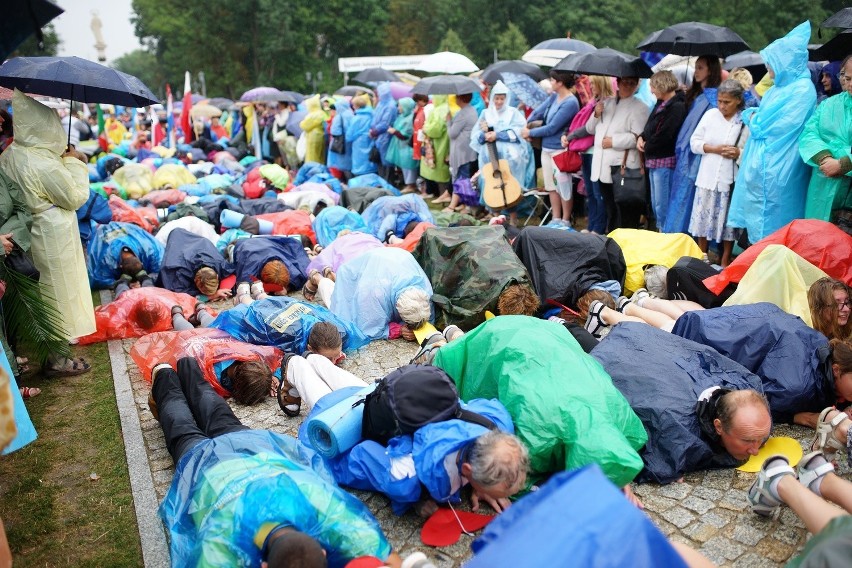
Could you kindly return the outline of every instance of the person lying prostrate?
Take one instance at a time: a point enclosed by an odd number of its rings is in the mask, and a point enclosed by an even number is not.
[[[343,263],[371,250],[384,247],[380,240],[369,234],[361,232],[352,232],[348,230],[340,231],[334,240],[317,254],[310,262],[307,269],[309,274],[315,271],[322,273],[327,267],[336,272]]]
[[[293,438],[266,430],[251,430],[240,422],[226,402],[214,393],[194,358],[183,358],[178,361],[176,369],[168,365],[159,365],[153,369],[152,390],[167,448],[176,465],[174,480],[158,512],[170,533],[171,562],[177,566],[262,566],[270,568],[297,565],[343,567],[349,560],[361,556],[374,556],[394,567],[401,566],[401,559],[392,550],[378,523],[362,503],[329,481],[328,473],[319,460],[312,460]]]
[[[196,360],[205,378],[220,396],[233,397],[236,402],[245,405],[254,405],[275,394],[278,381],[273,374],[280,368],[283,352],[273,347],[254,345],[238,341],[225,332],[214,329],[200,328],[189,330],[154,333],[146,335],[135,342],[130,354],[144,378],[150,377],[153,367],[163,362],[175,365],[181,357],[191,357]],[[149,397],[149,408],[156,419],[158,410]]]
[[[677,480],[687,472],[711,468],[739,467],[750,455],[756,454],[769,434],[772,422],[759,377],[708,347],[641,324],[623,323],[616,326],[591,353],[611,377],[614,385],[624,396],[641,420],[648,434],[648,441],[640,453],[645,466],[636,481],[666,483]]]
[[[140,283],[149,278],[159,271],[163,257],[163,247],[152,235],[136,225],[114,221],[100,226],[93,231],[87,254],[87,264],[91,286],[97,289],[113,288],[118,279]]]
[[[263,282],[268,291],[279,291],[285,293],[292,290],[298,290],[305,284],[309,260],[301,241],[288,236],[265,236],[247,239],[239,239],[234,243],[232,256],[236,274],[237,282],[252,282],[256,280]]]
[[[127,282],[120,282],[116,287],[116,297],[114,301],[95,308],[96,332],[79,339],[81,345],[110,340],[138,337],[151,333],[172,330],[192,329],[194,325],[188,319],[202,326],[210,325],[215,317],[215,311],[188,294],[178,293],[152,286],[142,286],[134,288]]]
[[[307,300],[315,298],[341,319],[353,322],[370,339],[394,339],[401,333],[405,339],[414,340],[412,331],[433,320],[431,299],[433,291],[430,282],[412,254],[400,249],[387,247],[371,250],[342,264],[336,273],[326,270],[324,276],[313,272],[303,291]]]
[[[162,287],[173,291],[196,296],[200,294],[206,296],[210,302],[230,297],[233,284],[229,284],[224,280],[234,272],[234,267],[223,257],[214,244],[204,237],[182,228],[176,228],[169,233],[157,284]]]
[[[400,238],[405,236],[404,232],[407,225],[413,221],[418,222],[424,221],[434,224],[434,219],[426,203],[419,195],[413,194],[398,196],[386,196],[380,197],[371,203],[361,214],[370,233],[386,242],[390,233]]]
[[[381,492],[389,497],[394,513],[401,514],[413,506],[420,517],[428,517],[437,510],[437,502],[459,503],[461,499],[460,490],[469,484],[473,489],[472,506],[477,511],[480,501],[487,503],[498,513],[511,506],[508,498],[524,487],[529,461],[527,450],[518,438],[513,435],[514,429],[507,411],[497,400],[476,399],[461,405],[467,410],[478,414],[492,423],[494,429],[490,430],[483,425],[459,419],[452,419],[426,424],[410,435],[398,435],[386,440],[377,440],[369,436],[344,453],[326,461],[336,481],[344,486]],[[437,374],[449,380],[440,369],[427,365],[407,365],[389,374],[386,380],[432,381]],[[307,426],[311,418],[358,391],[358,386],[328,394],[319,400],[299,432],[300,442],[310,447]],[[398,404],[418,405],[417,399],[407,397]],[[365,418],[364,431],[371,432]]]

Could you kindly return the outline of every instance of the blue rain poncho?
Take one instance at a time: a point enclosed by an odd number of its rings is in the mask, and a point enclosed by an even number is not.
[[[376,173],[368,173],[351,178],[348,183],[349,189],[358,188],[371,187],[387,189],[397,196],[401,195],[400,191],[385,180]]]
[[[405,236],[403,231],[410,221],[434,223],[434,219],[427,204],[419,195],[413,194],[398,196],[386,196],[380,197],[371,203],[361,214],[369,232],[382,241],[385,237],[388,231],[393,231],[395,235],[401,238]]]
[[[301,354],[307,350],[307,341],[313,325],[319,322],[329,322],[337,327],[343,339],[343,348],[347,350],[360,348],[369,342],[355,325],[336,316],[321,306],[285,296],[276,296],[253,302],[247,305],[241,304],[231,309],[221,312],[211,326],[224,331],[243,342],[277,347],[286,352]]]
[[[708,87],[693,101],[688,113],[679,131],[675,146],[676,167],[672,173],[668,211],[662,232],[669,233],[688,233],[688,228],[691,216],[695,192],[695,185],[702,156],[691,152],[690,139],[702,117],[708,110],[717,106],[717,89]]]
[[[158,279],[157,285],[172,291],[196,296],[201,293],[196,286],[194,280],[196,272],[201,268],[206,267],[212,268],[221,280],[233,273],[233,266],[225,260],[216,247],[206,238],[181,228],[174,230],[169,234]]]
[[[402,514],[421,498],[421,487],[425,488],[433,499],[442,502],[460,502],[460,474],[446,470],[445,457],[455,453],[488,431],[485,427],[456,419],[425,425],[412,436],[406,435],[392,438],[386,446],[371,440],[364,440],[345,453],[325,461],[337,484],[357,489],[381,492],[391,499],[391,506],[396,514]],[[489,418],[502,432],[515,433],[511,418],[505,407],[497,400],[475,399],[460,406]],[[299,439],[302,444],[309,447],[307,425],[311,418],[340,401],[358,392],[359,387],[349,387],[331,393],[320,399],[300,428]],[[401,467],[406,461],[409,468]]]
[[[297,291],[304,285],[307,279],[307,267],[309,260],[300,241],[288,236],[265,236],[246,239],[240,239],[235,242],[233,253],[233,259],[238,282],[250,282],[255,279],[259,279],[264,265],[268,262],[275,260],[283,262],[289,272],[290,283],[289,288]]]
[[[386,158],[386,154],[390,141],[391,135],[387,133],[388,128],[393,126],[398,114],[397,102],[392,96],[390,82],[384,82],[379,84],[377,88],[378,102],[372,117],[370,127],[370,131],[375,138],[375,145],[380,152],[383,166],[393,165]]]
[[[346,127],[346,134],[347,143],[352,143],[352,164],[351,171],[353,175],[358,176],[370,173],[375,173],[377,170],[377,165],[370,161],[369,157],[373,144],[373,139],[369,138],[370,127],[373,117],[373,109],[369,107],[364,107],[356,110],[352,119]]]
[[[93,289],[104,289],[112,287],[120,275],[119,263],[122,249],[126,247],[134,253],[142,263],[144,270],[150,274],[158,272],[162,263],[164,250],[163,246],[150,234],[137,225],[113,221],[107,224],[98,226],[94,232],[88,249],[87,262],[90,283]]]
[[[485,133],[481,127],[483,122],[494,129],[497,134],[496,147],[498,158],[507,160],[513,177],[517,180],[523,189],[534,186],[535,167],[532,149],[529,143],[521,137],[521,130],[526,127],[526,122],[523,116],[517,109],[510,106],[508,99],[498,112],[494,103],[494,97],[498,94],[508,95],[509,89],[499,80],[491,90],[490,105],[479,115],[479,123],[471,132],[471,148],[478,153],[479,158],[478,162],[480,170],[485,164],[490,162],[488,147],[485,141]],[[480,178],[480,190],[484,186]]]
[[[292,437],[263,430],[245,430],[202,441],[183,456],[178,463],[170,489],[158,511],[170,534],[171,566],[261,566],[261,550],[254,540],[265,523],[285,524],[316,539],[326,552],[329,567],[341,567],[355,557],[369,555],[384,559],[390,554],[391,548],[378,523],[362,503],[335,485],[327,469]]]
[[[334,137],[341,136],[345,137],[346,127],[353,118],[354,114],[348,101],[343,97],[335,97],[335,114],[331,122],[329,133]],[[331,143],[329,140],[329,147],[327,159],[327,164],[329,168],[334,168],[343,171],[350,171],[352,167],[352,142],[347,138],[345,138],[345,151],[342,155],[331,150]]]
[[[361,331],[370,339],[387,339],[389,330],[388,323],[401,321],[396,306],[397,297],[408,288],[420,288],[431,298],[433,291],[429,280],[411,253],[399,248],[388,247],[372,250],[341,265],[336,274],[336,282],[331,301],[331,312],[346,321],[356,322]]]
[[[828,341],[822,334],[810,328],[798,317],[785,313],[774,304],[764,303],[714,308],[687,312],[678,318],[671,333],[711,347],[759,376],[775,421],[792,423],[793,414],[801,412],[817,412],[835,403],[834,381],[830,366]]]
[[[848,207],[851,170],[843,176],[830,178],[823,175],[817,162],[827,155],[837,159],[852,160],[852,96],[847,90],[829,98],[821,103],[806,124],[799,139],[799,151],[802,158],[807,164],[813,167],[808,188],[805,217],[829,221],[833,210]]]
[[[664,566],[668,568],[686,568],[686,564],[679,554],[645,513],[627,501],[622,493],[608,481],[597,466],[591,465],[578,470],[556,474],[537,491],[528,494],[494,519],[471,546],[476,555],[464,565],[468,568],[492,568],[498,566],[583,566],[607,568]]]
[[[775,73],[774,86],[764,95],[758,108],[744,110],[742,116],[751,133],[745,147],[731,200],[728,218],[728,226],[747,229],[749,241],[755,243],[791,221],[804,216],[806,191],[811,171],[798,155],[798,139],[815,108],[816,94],[808,69],[808,44],[811,32],[810,22],[806,21],[795,28],[786,36],[775,41],[760,52],[765,62]]]
[[[415,106],[415,101],[408,96],[399,100],[399,106],[402,110],[393,123],[393,127],[397,132],[391,136],[385,157],[388,163],[403,169],[413,170],[419,168],[419,160],[414,160],[413,155],[413,148],[410,142],[413,135],[413,113]]]
[[[337,237],[340,232],[347,229],[356,232],[367,232],[367,226],[360,214],[340,206],[334,206],[323,209],[316,217],[312,224],[318,242],[321,246],[326,247],[330,245]]]

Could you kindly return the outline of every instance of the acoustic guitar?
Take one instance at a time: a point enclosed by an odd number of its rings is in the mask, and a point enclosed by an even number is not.
[[[486,142],[490,161],[482,166],[480,176],[483,181],[483,201],[491,209],[499,210],[513,207],[519,203],[524,195],[519,183],[512,174],[507,160],[498,158],[496,142]],[[484,132],[492,132],[494,127],[489,127],[483,122],[481,126]]]

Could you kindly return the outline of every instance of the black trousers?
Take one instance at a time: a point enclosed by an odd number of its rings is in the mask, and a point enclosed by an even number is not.
[[[203,440],[233,432],[250,429],[240,422],[224,399],[214,391],[210,384],[204,379],[203,374],[196,360],[190,357],[185,357],[178,360],[177,371],[170,369],[160,369],[154,378],[152,393],[159,412],[159,419],[165,438],[167,448],[175,463],[187,452]]]
[[[600,182],[599,187],[603,198],[607,221],[607,233],[619,228],[639,228],[641,215],[645,214],[647,206],[645,203],[639,202],[620,205],[616,204],[613,184]]]

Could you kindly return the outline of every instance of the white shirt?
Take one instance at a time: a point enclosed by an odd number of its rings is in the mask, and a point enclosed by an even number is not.
[[[741,150],[744,146],[749,134],[748,128],[743,124],[739,112],[727,121],[717,108],[711,108],[703,116],[689,140],[692,152],[702,156],[696,180],[696,187],[717,191],[728,191],[736,175],[736,164],[734,160],[726,158],[717,153],[705,153],[704,144],[717,145],[737,145]]]

